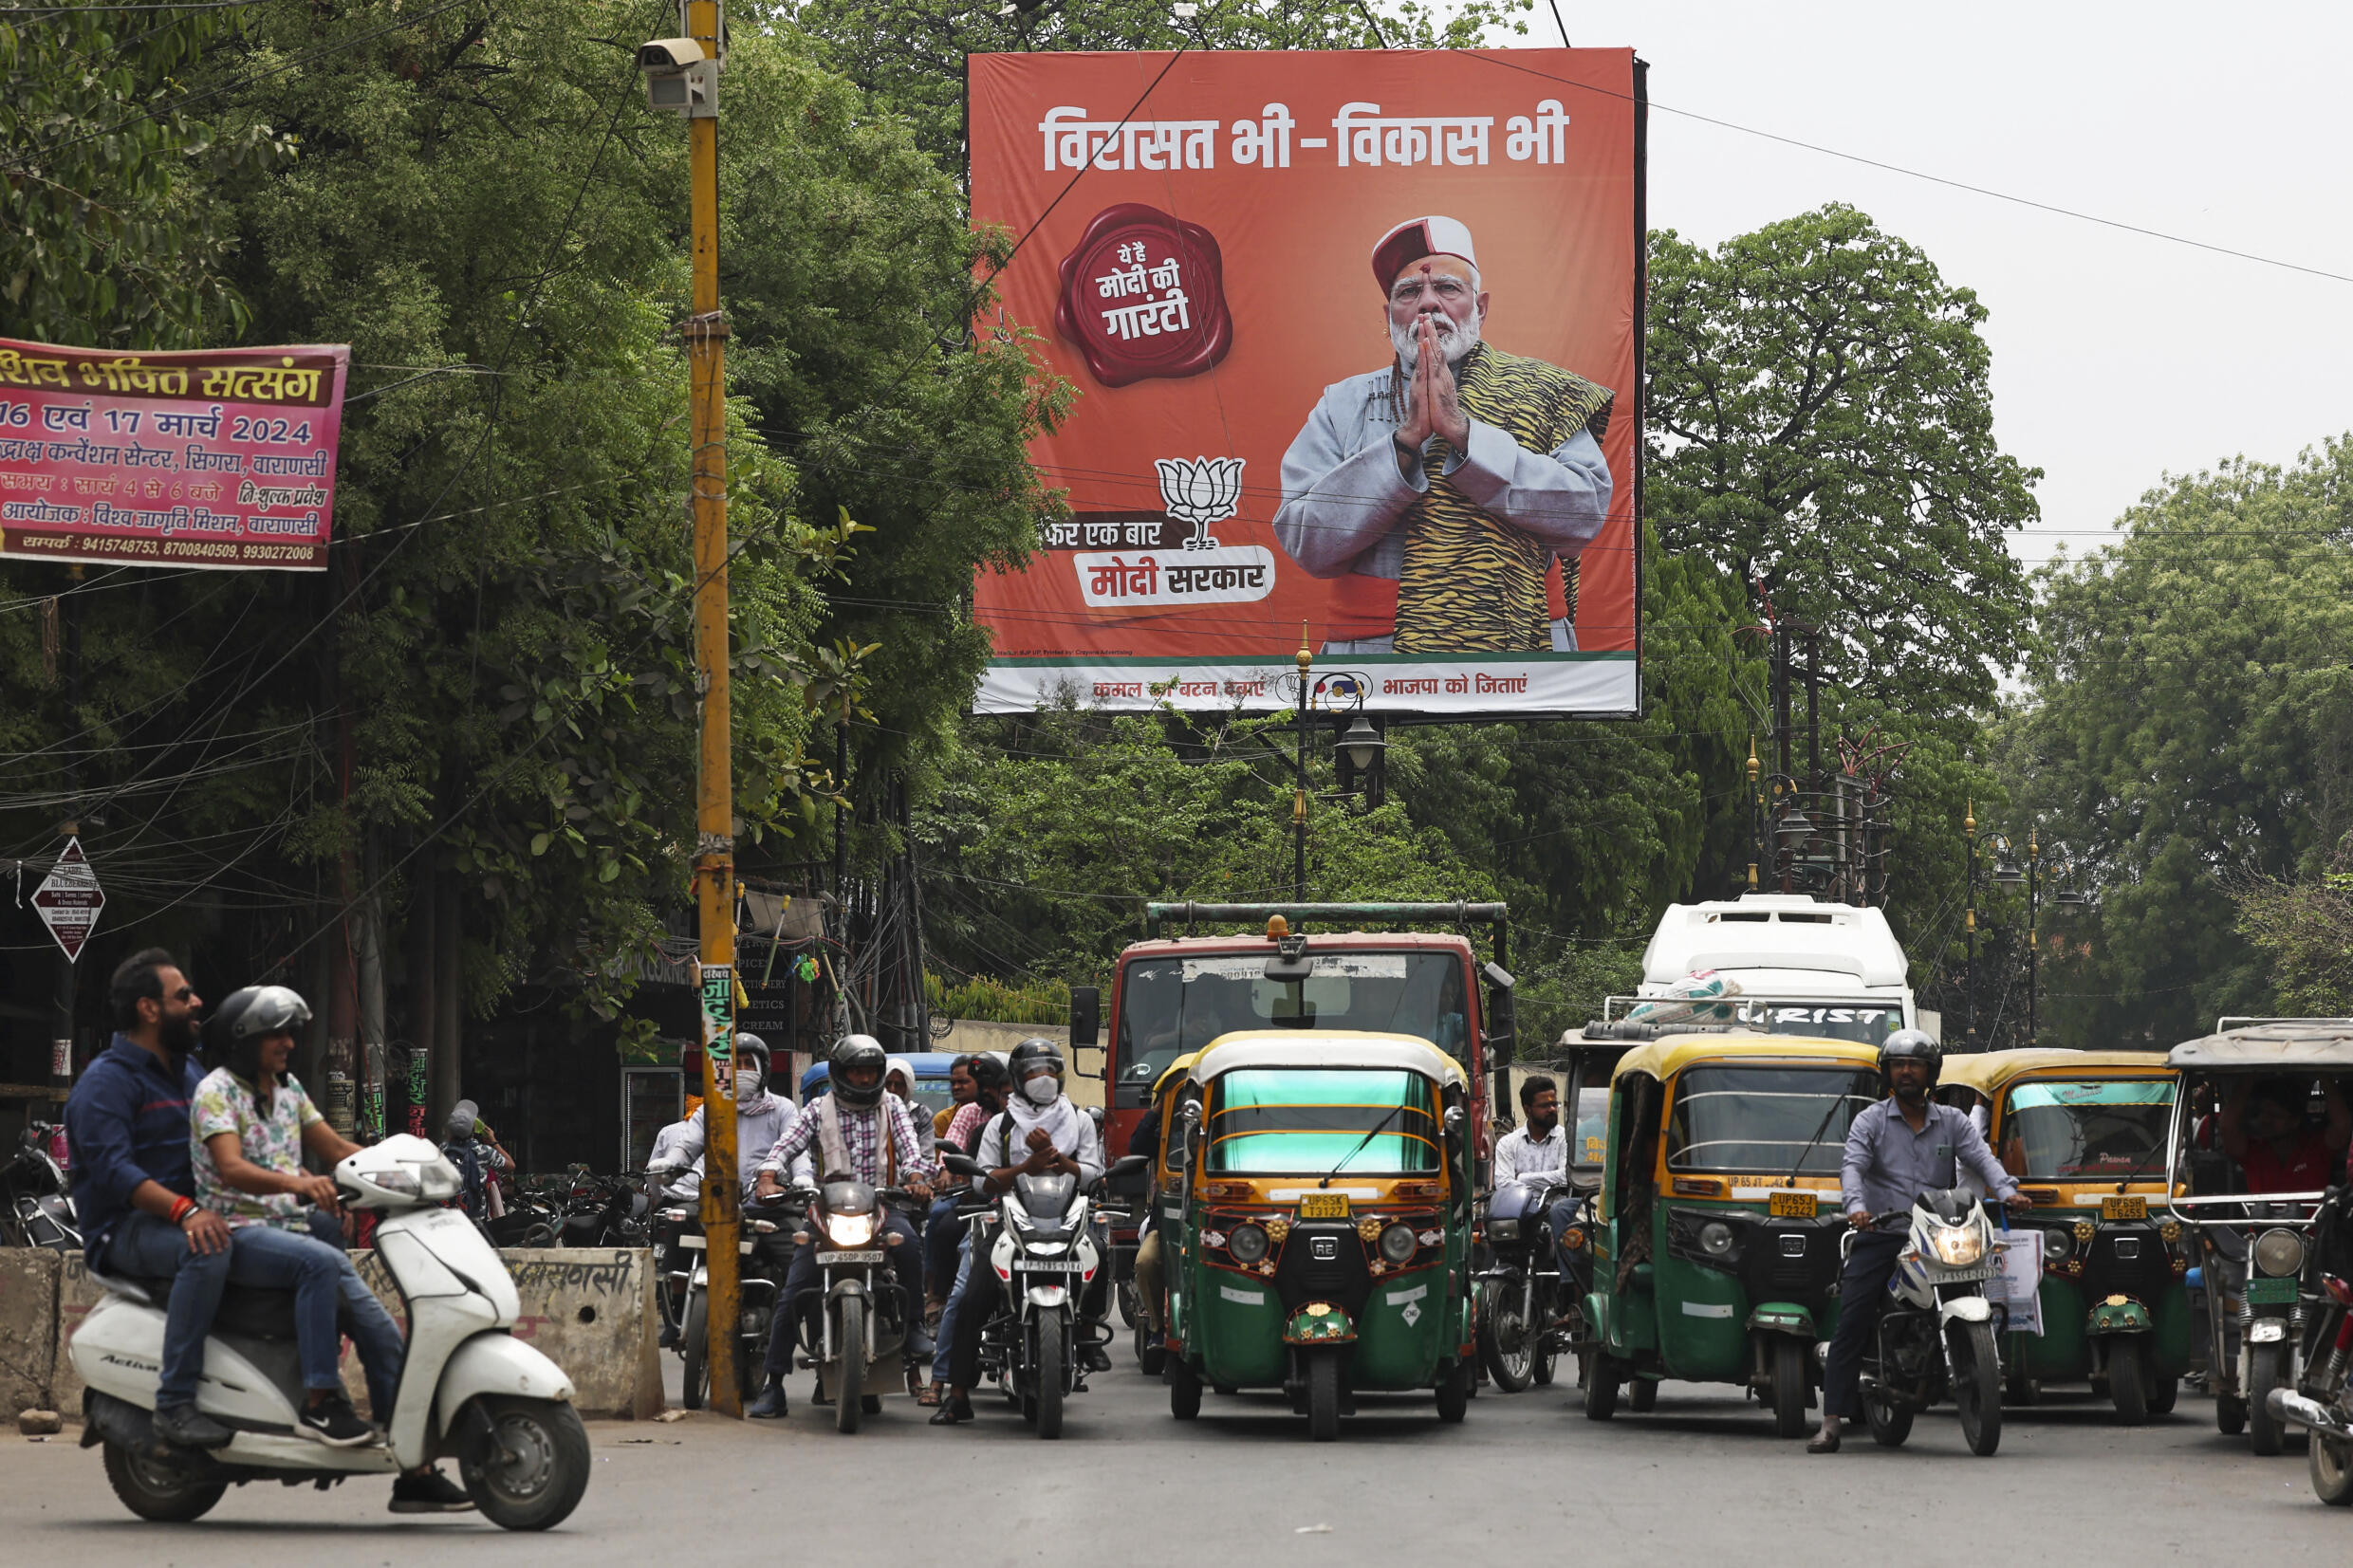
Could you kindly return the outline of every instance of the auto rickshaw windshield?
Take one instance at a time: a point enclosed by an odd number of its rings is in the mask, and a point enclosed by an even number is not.
[[[2121,1180],[2138,1174],[2157,1179],[2162,1172],[2164,1142],[2176,1086],[2169,1080],[2110,1079],[2106,1080],[2029,1082],[2010,1088],[2005,1104],[1998,1154],[2010,1173],[2032,1179]]]
[[[1252,1068],[1232,1071],[1218,1079],[1208,1122],[1208,1172],[1313,1175],[1343,1170],[1362,1174],[1433,1172],[1442,1167],[1436,1087],[1419,1074],[1388,1069]]]
[[[1665,1145],[1669,1169],[1743,1173],[1754,1172],[1838,1175],[1846,1131],[1855,1116],[1881,1098],[1876,1071],[1845,1062],[1823,1065],[1707,1066],[1688,1070],[1677,1082]]]

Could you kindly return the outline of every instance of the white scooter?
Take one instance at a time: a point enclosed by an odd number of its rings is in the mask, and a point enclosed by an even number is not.
[[[106,1473],[119,1498],[139,1517],[160,1522],[194,1521],[214,1506],[229,1485],[265,1480],[329,1485],[349,1475],[394,1475],[448,1455],[457,1458],[465,1487],[484,1516],[507,1529],[546,1529],[568,1516],[585,1490],[592,1458],[568,1377],[552,1360],[508,1333],[519,1315],[518,1294],[499,1255],[462,1211],[437,1206],[458,1192],[459,1175],[432,1142],[401,1134],[341,1161],[333,1175],[347,1207],[383,1211],[374,1243],[410,1314],[407,1356],[386,1442],[361,1448],[329,1448],[299,1434],[294,1424],[304,1395],[289,1292],[228,1289],[206,1346],[196,1408],[233,1431],[227,1447],[208,1451],[167,1445],[155,1435],[151,1418],[160,1369],[168,1282],[91,1276],[109,1290],[71,1338],[70,1356],[86,1385],[83,1447],[103,1444]]]

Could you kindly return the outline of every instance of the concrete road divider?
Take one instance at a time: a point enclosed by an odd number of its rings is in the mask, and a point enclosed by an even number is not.
[[[0,1247],[0,1412],[10,1414],[30,1408],[46,1408],[58,1339],[56,1319],[61,1254],[44,1249]]]
[[[511,1334],[544,1352],[571,1376],[583,1415],[647,1419],[662,1411],[651,1253],[646,1249],[510,1249],[502,1255],[515,1282],[521,1309]],[[90,1279],[82,1254],[0,1248],[0,1411],[45,1406],[78,1420],[84,1390],[65,1349],[73,1332],[104,1292]],[[405,1328],[403,1308],[388,1276],[370,1251],[352,1255],[363,1279]],[[346,1341],[343,1356],[346,1385],[364,1409],[364,1387],[356,1355]]]

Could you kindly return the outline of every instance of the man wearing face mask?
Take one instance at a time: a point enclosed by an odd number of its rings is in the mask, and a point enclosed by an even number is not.
[[[1434,214],[1397,225],[1376,242],[1370,265],[1382,296],[1392,363],[1327,386],[1281,464],[1282,504],[1272,525],[1284,550],[1311,576],[1337,581],[1325,654],[1572,652],[1576,560],[1607,519],[1614,484],[1600,446],[1615,394],[1566,370],[1533,358],[1505,353],[1484,340],[1491,304],[1466,225]],[[1550,608],[1548,576],[1554,560],[1564,561],[1565,616]]]
[[[224,1448],[234,1435],[229,1428],[198,1412],[195,1404],[207,1335],[218,1307],[231,1263],[230,1228],[220,1215],[197,1204],[190,1135],[190,1106],[203,1074],[193,1060],[202,1002],[173,957],[162,949],[148,949],[126,959],[110,978],[110,1000],[118,1032],[73,1089],[65,1110],[77,1210],[83,1227],[87,1262],[94,1272],[172,1280],[154,1419],[156,1433],[169,1443],[207,1448]]]
[[[769,1092],[768,1081],[770,1053],[761,1037],[748,1033],[737,1034],[734,1060],[738,1175],[745,1194],[750,1194],[772,1148],[789,1134],[801,1119],[801,1112],[787,1098]],[[699,1197],[707,1138],[704,1111],[699,1105],[676,1137],[660,1144],[648,1171],[660,1174],[664,1163],[674,1168],[669,1191],[684,1187],[687,1199]],[[806,1186],[811,1176],[806,1157],[793,1163],[792,1179]],[[684,1174],[674,1171],[678,1161],[688,1162]]]
[[[1014,1089],[1003,1113],[986,1124],[974,1158],[987,1173],[971,1179],[973,1190],[991,1198],[1002,1195],[1024,1174],[1072,1174],[1084,1192],[1105,1171],[1099,1135],[1092,1118],[1074,1105],[1063,1092],[1065,1066],[1060,1047],[1045,1038],[1030,1038],[1018,1044],[1010,1055],[1010,1074]],[[968,1391],[978,1381],[982,1334],[1003,1296],[993,1271],[976,1266],[967,1269],[955,1303],[955,1340],[951,1367],[951,1385],[931,1424],[951,1425],[973,1419]],[[1110,1358],[1098,1334],[1082,1329],[1080,1357],[1088,1372],[1109,1371]],[[1101,1321],[1108,1277],[1105,1269],[1089,1288],[1080,1306],[1090,1324]],[[1108,1238],[1098,1216],[1093,1222],[1099,1256],[1109,1257]],[[990,1238],[986,1233],[973,1244],[975,1257],[985,1256]]]

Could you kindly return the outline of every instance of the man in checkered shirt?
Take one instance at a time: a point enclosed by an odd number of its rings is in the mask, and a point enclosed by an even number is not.
[[[836,1043],[828,1063],[828,1093],[810,1107],[771,1149],[757,1176],[755,1200],[782,1191],[779,1174],[805,1152],[812,1152],[820,1184],[850,1179],[877,1188],[900,1187],[920,1200],[929,1200],[931,1173],[907,1102],[883,1089],[888,1058],[879,1042],[866,1035],[850,1035]],[[747,1414],[765,1419],[783,1417],[789,1410],[783,1378],[790,1369],[803,1297],[817,1285],[814,1238],[797,1247],[783,1284],[781,1308],[773,1318],[766,1361],[767,1385]],[[929,1354],[922,1328],[922,1250],[906,1218],[886,1206],[881,1209],[882,1230],[874,1240],[884,1251],[900,1287],[908,1354],[917,1359]]]

